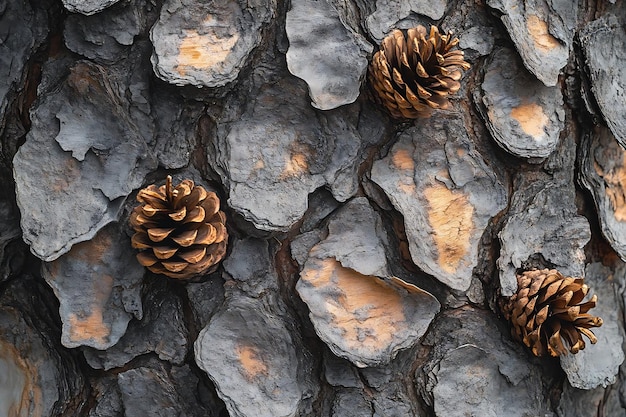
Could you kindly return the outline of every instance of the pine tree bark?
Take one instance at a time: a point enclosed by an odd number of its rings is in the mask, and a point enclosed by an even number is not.
[[[526,416],[593,417],[626,415],[624,312],[626,281],[626,6],[625,0],[435,0],[428,2],[395,2],[388,0],[272,0],[195,2],[186,0],[0,0],[0,311],[0,416],[79,416],[102,417],[187,416]],[[217,269],[184,281],[149,272],[137,260],[131,242],[130,215],[137,206],[136,192],[150,184],[163,185],[168,174],[176,185],[186,178],[219,195],[229,235],[227,253]],[[393,119],[373,97],[367,78],[369,61],[391,30],[432,25],[455,34],[470,66],[448,108],[415,120]],[[594,343],[575,354],[539,358],[513,337],[500,305],[518,290],[516,272],[553,267],[566,276],[583,277],[598,305],[590,313],[603,319]],[[159,228],[161,239],[173,232]]]

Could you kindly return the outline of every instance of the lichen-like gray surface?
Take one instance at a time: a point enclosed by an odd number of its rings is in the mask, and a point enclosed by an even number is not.
[[[585,275],[585,282],[598,297],[598,304],[589,313],[602,318],[604,323],[601,327],[592,329],[598,340],[597,344],[586,343],[586,347],[575,355],[565,355],[560,357],[562,367],[565,372],[570,383],[573,387],[581,389],[591,389],[601,386],[605,387],[615,382],[621,365],[624,360],[624,352],[622,348],[624,340],[624,332],[623,317],[619,312],[620,298],[619,291],[625,287],[626,281],[626,265],[619,261],[619,266],[614,270],[599,263],[591,263],[586,266]]]
[[[334,399],[333,399],[331,415],[333,417],[361,417],[374,416],[371,402],[365,397],[363,392],[359,390],[349,389],[342,389],[337,392]]]
[[[160,164],[169,169],[179,169],[188,165],[196,144],[196,123],[202,125],[201,118],[202,104],[191,100],[186,101],[161,89],[155,89],[152,93],[152,113],[156,127],[156,139],[155,152]]]
[[[119,373],[117,377],[117,388],[119,392],[119,401],[125,417],[142,417],[147,416],[166,417],[175,415],[182,417],[196,417],[213,415],[203,402],[199,393],[198,379],[191,371],[188,366],[166,368],[162,363],[150,362],[145,365]],[[106,417],[98,413],[96,417]]]
[[[142,30],[142,21],[145,13],[139,1],[135,0],[127,4],[121,3],[96,15],[88,16],[77,14],[69,15],[64,28],[64,40],[67,47],[72,51],[99,62],[109,63],[120,59],[133,43],[134,39]]]
[[[125,415],[129,417],[135,417],[151,415],[162,417],[174,415],[181,415],[181,411],[182,405],[179,400],[173,383],[164,369],[153,369],[146,367],[138,367],[118,374],[118,384],[120,391]]]
[[[561,69],[567,64],[577,23],[578,0],[525,0],[521,2],[514,0],[488,0],[487,4],[502,13],[500,17],[524,62],[525,66],[542,82],[547,86],[556,86]]]
[[[343,24],[338,11],[328,0],[294,0],[286,18],[286,31],[289,42],[289,48],[286,55],[288,69],[291,73],[307,82],[313,107],[323,110],[329,110],[355,101],[359,95],[362,80],[364,79],[368,63],[367,57],[372,51],[373,47],[362,36]]]
[[[581,39],[591,84],[591,89],[598,105],[609,127],[622,146],[626,148],[626,59],[623,53],[616,52],[626,50],[626,30],[623,22],[613,15],[609,15],[588,24],[581,32]]]
[[[402,213],[412,260],[417,266],[452,288],[463,291],[469,288],[473,269],[478,263],[478,243],[491,218],[506,206],[507,191],[477,151],[467,134],[462,118],[458,113],[440,114],[426,123],[420,123],[402,132],[386,157],[374,163],[371,172],[371,179],[383,189],[397,210]]]
[[[92,15],[101,11],[111,6],[120,0],[63,0],[63,4],[68,11],[75,13],[80,13],[86,15]]]
[[[63,323],[61,341],[65,347],[89,346],[99,349],[106,349],[116,344],[124,334],[132,317],[141,318],[143,313],[141,297],[141,285],[145,269],[134,260],[134,254],[124,246],[130,245],[129,239],[123,236],[117,224],[111,224],[104,228],[92,239],[74,246],[67,254],[50,263],[45,263],[42,268],[42,274],[55,293],[60,303],[59,312]]]
[[[122,367],[136,357],[154,352],[162,360],[178,365],[182,365],[188,350],[188,336],[187,327],[183,320],[183,311],[180,299],[172,293],[170,289],[162,283],[156,286],[144,297],[143,304],[144,316],[139,320],[134,320],[130,322],[124,334],[116,344],[104,350],[88,349],[83,350],[84,355],[90,366],[96,369],[109,369]],[[167,338],[162,337],[167,334]]]
[[[558,143],[560,133],[564,126],[565,116],[561,92],[558,87],[547,87],[528,73],[514,51],[501,47],[491,55],[491,59],[484,69],[484,78],[480,88],[482,94],[475,92],[475,99],[493,139],[503,148],[514,155],[525,158],[544,158],[554,151]]]
[[[623,406],[624,393],[619,385],[615,384],[605,389],[601,387],[589,390],[583,390],[574,388],[566,381],[563,388],[563,392],[555,414],[559,417],[586,417],[609,416],[619,416],[624,415],[625,410]]]
[[[364,275],[372,275],[382,277],[390,277],[390,271],[385,252],[387,240],[381,219],[371,206],[366,198],[359,197],[349,201],[330,218],[328,225],[328,236],[312,250],[309,254],[319,259],[334,258],[341,263],[344,267],[352,269]],[[350,242],[349,246],[345,242]]]
[[[542,410],[537,402],[533,401],[539,393],[539,387],[533,384],[539,383],[537,379],[526,378],[521,381],[512,381],[500,370],[500,366],[495,357],[477,346],[467,344],[461,346],[446,353],[439,363],[438,368],[435,372],[437,382],[433,389],[435,416],[440,417],[489,416],[539,416]]]
[[[448,417],[472,415],[481,416],[503,416],[508,415],[551,416],[548,399],[544,395],[540,378],[541,370],[539,366],[529,363],[527,355],[519,345],[513,345],[504,333],[508,330],[500,327],[498,321],[488,312],[467,306],[456,310],[449,310],[441,314],[433,324],[422,344],[432,347],[431,356],[423,367],[416,371],[418,391],[423,393],[426,400],[434,409],[437,417]]]
[[[375,40],[380,42],[399,22],[415,14],[425,15],[434,20],[440,19],[444,14],[447,4],[447,0],[434,0],[430,1],[410,0],[406,1],[384,0],[375,0],[375,11],[366,17],[366,26],[370,34]]]
[[[562,273],[571,276],[584,276],[585,255],[583,249],[591,237],[590,227],[586,218],[577,214],[574,199],[573,190],[564,185],[536,182],[515,193],[512,200],[510,213],[499,235],[501,245],[500,256],[497,262],[500,272],[501,295],[509,296],[517,291],[516,270],[532,257],[538,254],[547,262]],[[521,195],[532,196],[530,201],[522,201]]]
[[[207,387],[194,373],[188,365],[167,367],[152,358],[148,360],[141,360],[134,368],[125,370],[114,375],[102,378],[93,384],[93,394],[97,404],[89,411],[89,417],[115,417],[121,415],[129,417],[160,416],[165,417],[173,415],[184,417],[211,417],[216,416],[224,409],[207,392]]]
[[[602,232],[609,243],[622,259],[626,259],[626,184],[624,180],[626,176],[626,151],[619,144],[609,129],[599,124],[593,131],[587,134],[581,146],[581,168],[579,172],[580,182],[590,191],[595,203]]]
[[[228,204],[259,229],[286,231],[306,212],[309,193],[324,185],[328,185],[335,198],[343,202],[357,191],[357,170],[365,144],[356,127],[355,109],[347,106],[320,114],[314,111],[308,102],[302,82],[293,77],[280,79],[276,84],[263,86],[257,94],[250,96],[245,113],[228,115],[218,127],[213,146],[207,153],[210,165],[217,170],[229,192]]]
[[[124,100],[112,86],[104,68],[88,62],[79,62],[72,67],[69,75],[56,90],[49,92],[32,112],[32,127],[25,142],[14,157],[13,165],[18,205],[20,209],[23,237],[35,255],[46,261],[51,261],[70,250],[73,244],[90,239],[105,225],[115,220],[125,197],[142,183],[146,173],[157,167],[156,163],[138,129],[127,113]]]
[[[310,249],[308,257],[296,286],[297,292],[309,308],[309,316],[318,335],[336,355],[347,359],[359,367],[376,366],[388,363],[402,350],[414,346],[425,332],[434,316],[439,310],[439,303],[432,295],[415,287],[407,287],[382,281],[377,277],[389,277],[389,268],[385,255],[385,240],[380,219],[364,197],[352,200],[333,215],[328,225],[328,236]]]
[[[324,375],[326,382],[333,386],[348,388],[362,388],[363,384],[356,369],[352,366],[350,362],[342,358],[327,353],[324,357]]]
[[[152,61],[155,74],[171,84],[213,87],[222,86],[236,79],[252,51],[261,41],[262,29],[274,17],[276,6],[275,0],[254,0],[249,2],[233,0],[221,2],[199,2],[188,0],[167,0],[161,9],[161,13],[159,19],[150,32],[150,38],[154,46]]]
[[[8,94],[18,86],[24,75],[27,61],[32,53],[41,45],[48,33],[48,26],[44,8],[47,2],[43,2],[39,7],[33,8],[30,3],[17,0],[7,0],[0,5],[0,36],[3,40],[0,44],[0,134],[5,126],[5,113],[9,99]]]
[[[188,283],[185,287],[195,321],[200,328],[204,328],[210,319],[222,303],[224,299],[224,295],[223,280],[213,277],[205,282],[195,283]]]
[[[571,276],[584,276],[585,255],[583,249],[591,237],[588,220],[581,216],[577,215],[574,200],[573,189],[553,184],[546,184],[535,183],[525,190],[513,195],[512,210],[499,234],[501,247],[498,265],[500,272],[500,282],[502,295],[509,296],[517,291],[516,270],[533,255],[539,254],[562,273]],[[519,194],[533,196],[529,202],[520,201]]]
[[[255,299],[235,293],[212,318],[208,325],[200,332],[194,346],[196,364],[204,370],[215,384],[218,394],[226,404],[229,414],[235,417],[273,416],[280,417],[295,416],[303,396],[303,385],[298,376],[298,355],[291,337],[281,317],[270,311],[262,299]]]
[[[451,31],[455,37],[459,37],[459,49],[464,51],[465,60],[473,64],[476,58],[490,54],[494,47],[495,41],[493,22],[488,18],[483,9],[474,7],[473,3],[465,2],[460,2],[450,9],[443,19],[439,26],[443,31],[447,32]]]

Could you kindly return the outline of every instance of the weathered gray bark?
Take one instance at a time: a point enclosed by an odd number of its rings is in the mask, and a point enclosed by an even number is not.
[[[165,416],[527,416],[594,417],[626,415],[624,304],[626,291],[626,0],[291,0],[216,1],[170,0],[0,0],[0,416],[55,416],[126,417]],[[187,177],[221,195],[230,235],[228,254],[217,271],[188,284],[148,273],[134,260],[127,221],[139,188],[163,181],[168,173],[178,181]],[[365,79],[367,61],[383,37],[393,29],[433,23],[455,32],[471,66],[450,109],[410,122],[393,120],[369,99]],[[600,299],[594,312],[605,320],[595,332],[599,341],[576,355],[538,359],[511,338],[496,299],[516,292],[516,270],[550,266],[570,275],[582,276]]]

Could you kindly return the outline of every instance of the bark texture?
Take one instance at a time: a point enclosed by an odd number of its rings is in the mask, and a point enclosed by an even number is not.
[[[175,0],[0,0],[0,415],[13,417],[286,416],[519,416],[596,417],[626,415],[624,302],[626,289],[626,0],[291,0],[213,1]],[[163,185],[168,174],[178,183],[187,178],[220,196],[229,234],[227,254],[217,270],[188,282],[150,273],[137,262],[129,240],[133,232],[128,222],[138,190],[150,184]],[[407,121],[394,120],[372,100],[366,83],[368,62],[384,37],[393,30],[433,24],[456,35],[470,65],[448,110],[435,110],[430,118]],[[592,314],[602,317],[604,325],[594,331],[599,341],[574,355],[538,358],[512,338],[497,301],[517,291],[516,271],[551,267],[568,276],[581,276],[599,300]]]

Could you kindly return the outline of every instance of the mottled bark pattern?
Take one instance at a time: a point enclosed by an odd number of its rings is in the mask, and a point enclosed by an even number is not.
[[[598,417],[626,415],[624,303],[626,295],[626,0],[0,0],[0,416],[21,417],[190,417],[507,416]],[[217,192],[229,232],[227,253],[215,270],[184,283],[148,271],[136,261],[128,220],[141,187],[164,184],[166,176],[191,180]],[[465,72],[447,110],[434,110],[430,119],[395,120],[375,104],[366,85],[368,64],[383,38],[393,30],[434,24],[456,37],[471,68]],[[594,330],[598,342],[575,354],[538,358],[513,338],[499,308],[499,298],[517,292],[516,272],[532,268],[553,268],[568,276],[582,276],[598,299],[593,315],[602,317],[604,325]]]

